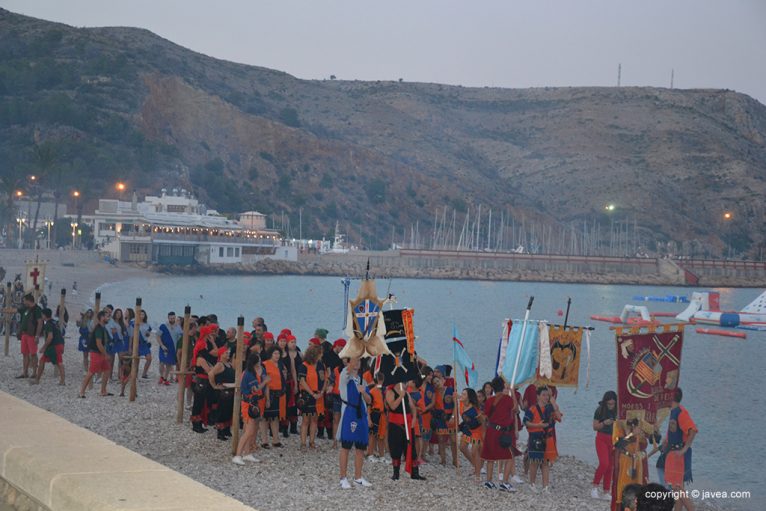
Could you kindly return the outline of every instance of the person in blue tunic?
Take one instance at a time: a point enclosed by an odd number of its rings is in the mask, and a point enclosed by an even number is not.
[[[336,434],[341,443],[340,458],[340,484],[342,489],[350,489],[351,485],[347,478],[347,472],[350,449],[355,447],[354,480],[355,486],[368,487],[372,485],[362,475],[362,470],[365,454],[369,440],[369,427],[367,409],[367,405],[370,401],[370,396],[365,391],[359,371],[360,365],[360,359],[356,357],[350,359],[349,363],[340,373],[339,391],[342,404],[340,426]]]
[[[139,357],[142,357],[146,360],[142,374],[142,378],[147,379],[148,377],[148,371],[152,360],[150,336],[152,331],[151,327],[148,323],[148,317],[145,310],[141,309],[141,323],[139,327]],[[132,339],[135,326],[135,320],[131,319],[128,329],[128,333],[131,339]]]
[[[158,339],[160,346],[159,354],[160,368],[160,373],[159,384],[166,385],[171,385],[170,374],[176,363],[176,346],[183,334],[182,330],[177,321],[175,312],[169,312],[167,316],[167,322],[162,324],[159,328],[159,335]]]

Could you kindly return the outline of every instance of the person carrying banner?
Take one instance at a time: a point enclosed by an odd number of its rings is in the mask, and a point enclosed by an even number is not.
[[[630,484],[638,484],[643,485],[647,483],[648,475],[644,469],[646,455],[645,450],[648,445],[647,440],[639,424],[639,419],[635,417],[624,421],[618,421],[614,422],[612,439],[615,449],[615,479],[613,483],[613,499],[618,509],[622,502],[624,488]]]
[[[385,399],[388,410],[388,444],[392,460],[393,472],[392,479],[397,481],[400,477],[400,468],[403,455],[406,461],[405,470],[411,466],[411,478],[415,480],[423,480],[427,479],[419,474],[419,465],[414,438],[414,432],[413,427],[416,420],[416,406],[411,402],[411,398],[402,382],[388,386]]]
[[[514,468],[513,453],[511,449],[514,439],[514,411],[517,405],[514,398],[504,392],[505,383],[502,377],[496,376],[491,383],[494,395],[486,400],[484,414],[487,418],[485,435],[481,450],[481,457],[487,464],[487,480],[484,484],[484,488],[491,489],[498,488],[503,491],[513,492],[517,491],[510,483]],[[492,481],[494,473],[495,462],[505,462],[503,477],[504,481],[497,485]]]
[[[340,484],[342,489],[350,489],[351,485],[347,478],[348,461],[351,448],[355,448],[354,482],[357,486],[366,487],[373,485],[362,476],[365,451],[368,447],[369,435],[369,429],[367,407],[371,400],[364,387],[359,373],[360,361],[358,357],[350,358],[347,365],[339,374],[339,400],[342,404],[339,428],[336,428],[336,439],[340,440],[341,444],[339,459]]]

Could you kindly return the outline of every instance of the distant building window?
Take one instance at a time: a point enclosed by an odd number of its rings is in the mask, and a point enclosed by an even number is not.
[[[227,247],[227,257],[233,257],[234,255],[234,251],[233,247]]]
[[[167,212],[171,212],[182,213],[186,211],[186,206],[182,205],[167,205]]]
[[[235,249],[235,257],[240,257],[240,249],[241,248],[237,247]]]
[[[224,247],[219,247],[219,257],[224,257]]]

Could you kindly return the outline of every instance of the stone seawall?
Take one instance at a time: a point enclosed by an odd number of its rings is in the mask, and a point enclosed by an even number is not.
[[[125,510],[166,511],[214,510],[219,511],[254,511],[252,508],[207,487],[177,472],[71,423],[62,418],[0,391],[0,472],[0,508],[28,511],[121,511]]]

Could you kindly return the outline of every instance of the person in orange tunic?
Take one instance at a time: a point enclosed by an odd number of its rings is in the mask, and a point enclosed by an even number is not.
[[[274,447],[281,447],[283,446],[279,440],[279,421],[287,417],[286,383],[280,366],[282,354],[278,347],[272,347],[271,352],[267,351],[269,357],[262,363],[269,378],[268,389],[264,414],[264,438],[261,446],[266,449],[269,449],[268,439],[269,429],[270,427],[272,438],[272,443]]]
[[[385,421],[384,412],[385,408],[383,391],[385,377],[384,373],[380,372],[376,376],[376,383],[367,386],[366,391],[371,398],[371,404],[368,408],[368,412],[370,425],[369,441],[367,455],[367,460],[371,462],[384,461],[384,436],[379,436],[379,431],[381,427],[385,427]]]
[[[317,432],[318,416],[324,413],[324,402],[322,398],[326,390],[324,385],[320,385],[320,379],[317,364],[322,354],[322,347],[312,344],[306,350],[303,363],[299,369],[299,381],[300,391],[298,405],[303,418],[300,431],[301,449],[305,449],[307,438],[311,449],[315,448],[315,440]]]

